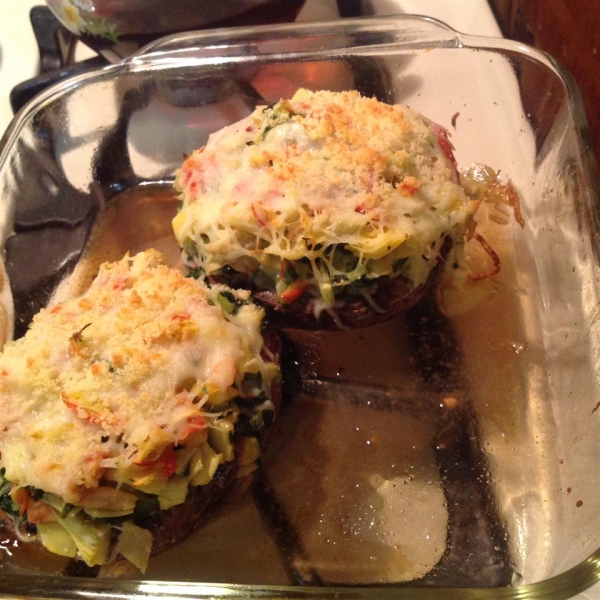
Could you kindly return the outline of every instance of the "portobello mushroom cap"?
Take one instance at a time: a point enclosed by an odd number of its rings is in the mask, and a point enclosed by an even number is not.
[[[276,325],[310,329],[359,328],[390,319],[414,305],[433,281],[451,251],[453,264],[463,264],[466,234],[478,205],[467,194],[460,180],[447,131],[406,106],[386,104],[353,92],[336,92],[299,90],[292,98],[256,109],[250,116],[211,135],[206,146],[189,155],[176,175],[175,188],[181,192],[182,206],[172,225],[182,250],[183,263],[193,275],[234,287],[250,289]]]

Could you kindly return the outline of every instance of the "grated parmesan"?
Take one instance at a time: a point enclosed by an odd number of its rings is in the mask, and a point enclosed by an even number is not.
[[[173,224],[187,267],[202,269],[209,275],[229,266],[250,276],[260,269],[277,283],[286,264],[302,264],[300,276],[309,281],[328,307],[334,306],[334,297],[359,277],[374,279],[382,275],[407,277],[415,287],[425,282],[436,263],[445,237],[463,238],[466,225],[476,208],[463,191],[453,162],[439,143],[440,130],[416,112],[401,105],[388,105],[354,92],[311,92],[302,88],[289,100],[282,100],[270,107],[259,106],[250,116],[211,135],[206,146],[188,157],[177,175],[176,186],[184,203]],[[336,266],[335,250],[353,254],[352,268]]]
[[[159,252],[150,251],[103,266],[86,295],[39,312],[24,339],[7,343],[0,357],[0,464],[5,470],[5,477],[14,487],[32,486],[76,505],[113,469],[112,480],[133,484],[140,464],[150,465],[159,459],[167,447],[181,443],[195,426],[206,429],[220,415],[207,412],[207,390],[226,400],[235,396],[244,373],[261,373],[264,394],[269,397],[276,368],[261,357],[263,345],[260,326],[264,311],[250,303],[242,303],[235,316],[225,313],[213,300],[224,288],[216,286],[211,289],[166,266]],[[236,297],[244,302],[250,298],[247,292],[236,292]],[[206,425],[196,426],[199,417],[206,420]]]

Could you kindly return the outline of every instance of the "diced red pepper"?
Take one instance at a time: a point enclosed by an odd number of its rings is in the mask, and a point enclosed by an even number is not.
[[[417,186],[410,184],[412,183],[403,182],[400,186],[402,192],[406,194],[407,195],[411,195],[415,193],[418,188]]]
[[[176,458],[173,444],[169,444],[163,451],[159,458],[153,461],[143,461],[135,463],[139,466],[146,467],[151,467],[161,469],[164,474],[167,478],[174,474],[176,469]]]
[[[292,283],[281,293],[280,298],[280,302],[287,304],[291,303],[298,299],[304,293],[308,286],[308,281],[300,279]]]
[[[175,473],[176,467],[176,457],[173,445],[168,445],[165,449],[161,457],[163,464],[163,471],[166,477],[171,477]]]
[[[449,139],[449,134],[448,130],[441,126],[435,123],[431,123],[431,129],[436,136],[437,136],[440,147],[444,153],[449,159],[452,163],[455,168],[456,168],[457,163],[453,153],[453,147]]]
[[[50,505],[42,499],[37,501],[30,498],[27,504],[27,518],[29,522],[36,524],[43,524],[56,521],[56,514]]]
[[[22,516],[25,514],[30,496],[29,492],[26,488],[20,487],[13,490],[10,494],[12,499],[15,503],[19,505],[19,515]]]
[[[66,406],[79,417],[91,423],[98,424],[115,424],[116,420],[113,415],[107,415],[105,418],[98,413],[88,408],[79,406],[74,399],[70,397],[64,390],[61,394],[61,399]],[[81,416],[85,414],[85,417]]]
[[[183,442],[189,438],[192,434],[198,431],[206,429],[207,425],[205,418],[199,415],[190,417],[188,419],[186,428],[182,437],[179,441]]]

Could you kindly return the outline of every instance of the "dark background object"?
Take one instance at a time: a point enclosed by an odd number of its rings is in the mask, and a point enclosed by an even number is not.
[[[596,0],[489,0],[490,5],[505,37],[526,43],[550,54],[567,68],[575,78],[582,94],[597,162],[600,165],[600,74],[600,3]]]
[[[235,9],[231,17],[210,20],[210,12],[221,15],[226,14],[227,10],[207,10],[206,21],[175,20],[161,29],[157,23],[161,20],[154,15],[148,15],[148,22],[154,24],[146,30],[142,24],[136,22],[134,13],[128,14],[124,4],[123,10],[126,20],[131,19],[131,26],[137,27],[135,34],[120,35],[118,42],[88,35],[77,36],[66,29],[46,6],[34,6],[30,12],[30,19],[40,53],[40,75],[19,84],[11,91],[10,102],[14,113],[44,89],[69,77],[102,67],[126,57],[140,48],[162,36],[185,29],[226,27],[242,25],[257,25],[293,21],[304,4],[305,0],[267,0],[260,5],[249,4],[246,10]],[[74,60],[75,47],[79,40],[98,53],[98,56],[78,63]]]

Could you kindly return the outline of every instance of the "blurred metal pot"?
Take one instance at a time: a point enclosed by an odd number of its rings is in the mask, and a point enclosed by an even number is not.
[[[201,28],[253,24],[263,24],[290,21],[294,20],[305,0],[172,0],[167,1],[163,0],[46,0],[48,6],[67,29],[78,35],[114,43],[127,39],[136,39],[140,37],[151,39],[170,33]]]

